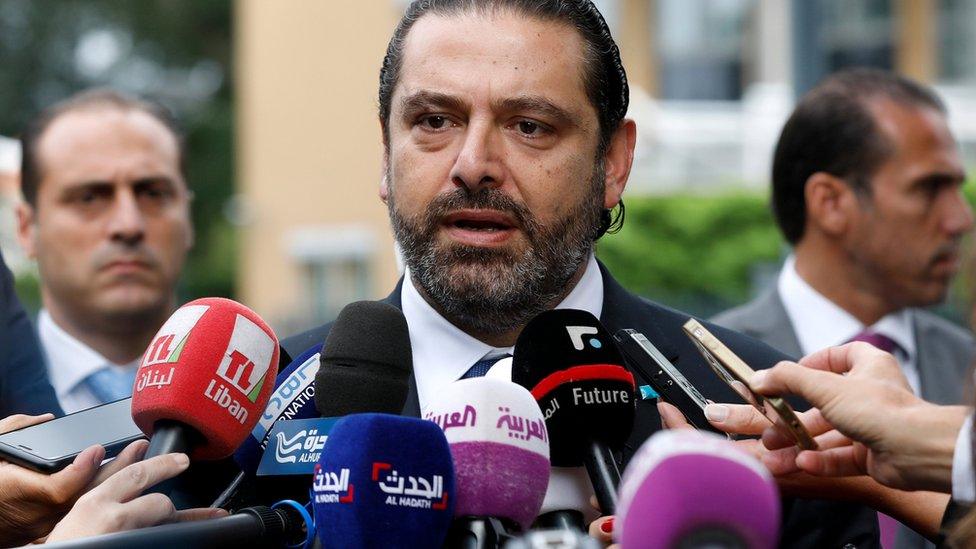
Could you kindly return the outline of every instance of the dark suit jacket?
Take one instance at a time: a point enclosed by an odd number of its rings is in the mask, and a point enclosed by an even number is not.
[[[48,378],[44,359],[33,326],[14,292],[13,277],[0,255],[0,317],[2,324],[0,331],[0,418],[16,413],[37,414],[52,412],[59,416],[63,414]]]
[[[612,333],[623,328],[637,329],[659,348],[706,398],[721,402],[741,402],[740,398],[714,374],[681,328],[689,315],[654,303],[629,293],[619,285],[601,263],[604,286],[604,301],[601,321]],[[786,547],[842,547],[849,542],[858,548],[879,547],[876,514],[862,507],[820,501],[784,500],[784,530],[781,546]],[[788,357],[757,341],[727,329],[705,322],[709,330],[754,368],[767,368]],[[653,399],[638,402],[634,430],[622,453],[622,465],[626,465],[637,449],[648,437],[661,428],[661,421]],[[311,346],[322,344],[330,328],[328,324],[282,341],[282,367]],[[404,414],[419,416],[419,406],[414,382],[411,378],[410,392]],[[383,301],[399,307],[402,278],[396,290]]]

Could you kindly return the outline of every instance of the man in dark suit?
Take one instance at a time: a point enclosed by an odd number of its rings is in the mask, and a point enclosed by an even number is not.
[[[63,414],[47,376],[43,358],[34,330],[14,291],[13,277],[0,254],[0,312],[4,322],[0,330],[0,418],[15,414],[27,414],[36,415],[46,413]]]
[[[417,416],[444,386],[460,378],[483,375],[490,363],[510,352],[523,326],[538,313],[555,307],[588,310],[612,329],[638,328],[708,397],[723,402],[735,394],[718,380],[680,329],[689,316],[636,297],[623,289],[593,256],[594,243],[623,217],[614,215],[630,173],[636,136],[635,122],[625,119],[629,93],[619,54],[601,15],[588,0],[530,2],[510,0],[476,3],[459,0],[412,3],[393,35],[381,70],[379,98],[385,173],[379,194],[388,207],[396,239],[407,266],[407,274],[387,301],[402,309],[409,325],[414,368],[406,412]],[[815,512],[805,503],[789,509],[784,546],[870,546],[877,538],[872,522],[859,522],[849,508],[826,509]],[[769,367],[786,357],[763,344],[715,326],[716,335],[757,368]],[[641,401],[633,434],[622,455],[625,464],[640,444],[661,425],[654,401]],[[330,327],[324,326],[283,341],[283,361],[323,341]]]
[[[961,191],[965,176],[958,148],[948,128],[945,107],[932,90],[896,74],[878,70],[854,69],[834,74],[804,96],[785,125],[773,158],[772,207],[782,233],[794,248],[774,285],[754,301],[718,315],[713,321],[761,340],[785,353],[798,357],[852,340],[867,341],[896,356],[916,395],[937,404],[959,404],[976,349],[970,333],[921,308],[943,301],[957,269],[960,239],[972,228],[973,215]],[[933,546],[910,529],[890,530],[890,537],[899,549]]]

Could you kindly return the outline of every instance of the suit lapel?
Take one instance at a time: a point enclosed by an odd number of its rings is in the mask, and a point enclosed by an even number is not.
[[[415,371],[414,369],[408,379],[408,391],[406,400],[401,415],[411,417],[420,417],[420,411],[419,400],[415,376]],[[404,277],[401,276],[394,290],[385,298],[381,301],[402,309],[402,287],[404,283]]]
[[[743,333],[765,342],[772,347],[790,356],[799,357],[803,354],[794,328],[790,320],[778,290],[774,288],[757,299],[756,310],[761,313],[752,320],[753,328],[740,330]]]

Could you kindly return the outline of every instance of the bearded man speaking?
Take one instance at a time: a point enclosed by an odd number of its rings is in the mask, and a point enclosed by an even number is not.
[[[589,0],[428,0],[412,3],[391,38],[380,76],[379,115],[385,149],[380,197],[387,204],[395,236],[409,269],[386,302],[401,308],[409,326],[414,368],[405,414],[417,415],[445,386],[461,378],[483,375],[492,362],[509,353],[524,325],[538,313],[554,308],[584,309],[600,319],[612,331],[628,327],[642,331],[701,392],[718,401],[736,397],[712,372],[680,328],[689,316],[629,294],[594,257],[594,243],[622,218],[621,197],[630,174],[636,137],[636,123],[625,118],[629,90],[617,47],[602,16]],[[818,502],[796,504],[787,509],[785,545],[814,547],[876,544],[877,530],[872,513],[862,522],[852,507]],[[707,326],[754,368],[766,368],[787,357],[758,342],[722,328]],[[621,458],[624,466],[640,444],[662,425],[653,400],[638,402],[635,427]],[[329,324],[283,341],[283,363],[326,338]]]

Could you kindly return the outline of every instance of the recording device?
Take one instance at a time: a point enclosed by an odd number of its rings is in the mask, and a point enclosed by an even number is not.
[[[697,429],[713,431],[725,435],[709,423],[704,413],[704,408],[708,403],[705,398],[685,377],[641,332],[631,329],[623,329],[616,332],[614,338],[628,363],[635,372],[658,393],[661,399],[675,406],[682,412],[689,423]]]
[[[446,435],[454,465],[456,482],[455,519],[448,537],[448,547],[495,548],[512,533],[528,529],[540,510],[549,480],[549,447],[545,421],[536,401],[526,389],[511,382],[482,377],[456,381],[438,393],[438,401],[431,403],[424,417],[438,425]]]
[[[614,514],[619,473],[611,449],[621,449],[632,431],[636,404],[635,383],[609,333],[593,315],[582,310],[557,309],[541,313],[526,325],[516,342],[512,366],[512,380],[530,390],[542,409],[550,437],[550,458],[553,466],[562,467],[585,465],[602,511],[606,514]]]
[[[145,436],[132,420],[130,398],[125,398],[60,417],[43,423],[0,434],[0,458],[43,473],[53,473],[69,465],[80,452],[95,444],[101,445],[106,449],[105,457],[110,458],[115,456],[130,443]]]
[[[301,515],[294,509],[284,506],[272,508],[266,507],[252,507],[243,509],[232,515],[214,519],[174,523],[60,542],[45,544],[50,547],[60,549],[130,549],[134,547],[168,547],[222,549],[239,549],[243,547],[296,547],[305,539],[307,526]]]
[[[806,450],[815,450],[818,446],[788,403],[780,397],[767,397],[755,392],[751,385],[751,379],[755,372],[742,360],[695,319],[690,319],[683,325],[683,329],[715,373],[734,390],[741,394],[736,385],[742,386],[746,392],[743,397],[754,406],[785,434],[794,440],[799,447]]]
[[[279,373],[276,379],[274,391],[270,395],[267,406],[254,428],[234,454],[234,459],[245,474],[254,475],[262,458],[274,425],[279,421],[288,420],[315,418],[319,416],[314,404],[314,377],[319,368],[321,345],[315,345],[304,352]]]
[[[316,392],[315,405],[322,417],[335,417],[357,413],[380,412],[400,413],[405,405],[408,381],[412,373],[412,354],[407,324],[402,312],[392,305],[375,301],[358,301],[343,308],[329,332],[321,356],[321,365],[315,379]]]
[[[624,547],[667,547],[723,549],[772,549],[778,545],[780,517],[780,501],[775,482],[763,465],[729,441],[713,433],[691,430],[664,430],[656,433],[638,449],[625,472],[620,488],[620,496],[614,528],[614,539]]]
[[[431,421],[385,414],[356,414],[340,419],[332,429],[313,474],[312,489],[317,534],[324,547],[336,548],[395,548],[442,547],[453,517],[456,497],[454,469],[448,443],[442,430]]]
[[[279,351],[277,336],[258,315],[239,303],[224,298],[206,298],[193,301],[177,309],[153,338],[138,370],[132,400],[132,416],[135,423],[151,439],[146,458],[172,452],[186,452],[195,460],[213,460],[229,457],[253,428],[268,401],[276,374]]]

